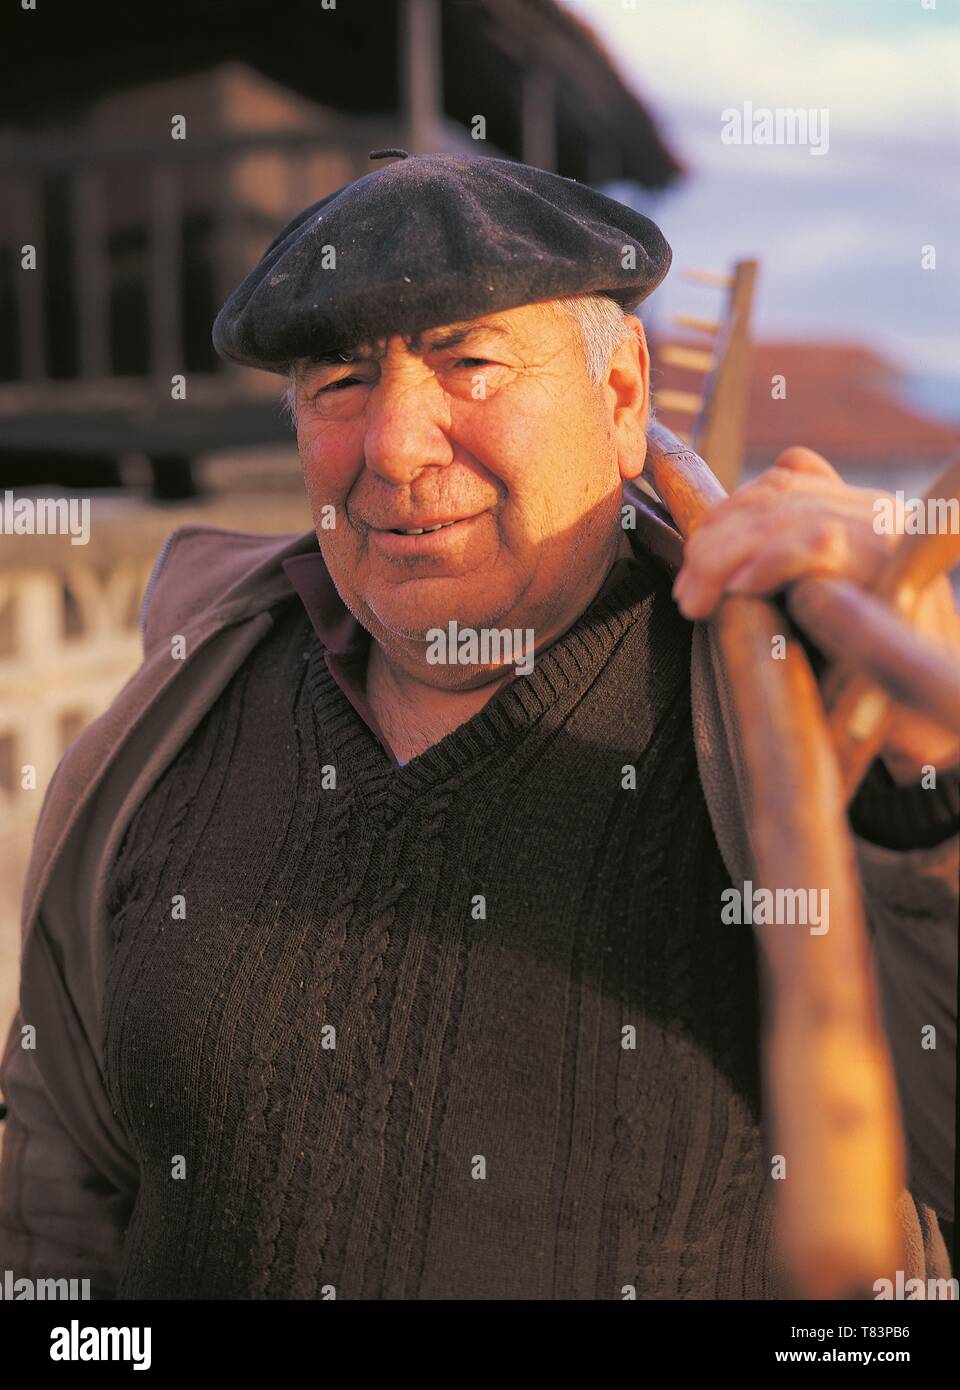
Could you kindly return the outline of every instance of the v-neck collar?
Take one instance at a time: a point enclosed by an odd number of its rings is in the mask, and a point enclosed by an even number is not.
[[[390,761],[398,768],[407,765],[397,758],[377,719],[366,693],[366,675],[372,638],[344,603],[319,549],[287,557],[282,563],[284,573],[299,596],[323,649],[327,668],[349,702],[380,743]],[[638,562],[636,548],[631,545],[632,554],[628,557],[619,556],[610,568],[596,597],[609,593]],[[536,657],[542,659],[546,649]]]
[[[333,652],[318,638],[309,660],[307,681],[314,708],[329,738],[342,751],[356,781],[355,789],[367,806],[389,816],[411,797],[478,774],[486,758],[542,717],[571,686],[589,683],[603,666],[620,639],[637,618],[641,602],[657,585],[659,566],[636,550],[633,561],[623,561],[623,570],[610,576],[615,581],[599,593],[563,636],[536,658],[532,671],[501,686],[480,710],[417,756],[400,765],[381,732],[342,687],[331,668],[331,660],[356,659],[362,639],[353,634],[345,649]]]

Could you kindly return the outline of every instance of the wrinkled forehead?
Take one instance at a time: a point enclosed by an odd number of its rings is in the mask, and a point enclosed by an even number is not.
[[[422,356],[492,339],[504,343],[519,344],[529,337],[535,322],[541,324],[545,316],[553,311],[556,300],[521,306],[493,315],[438,326],[413,333],[397,335],[408,354]],[[383,337],[375,341],[351,344],[303,359],[297,365],[298,372],[306,374],[315,368],[360,360],[379,360],[385,356],[391,338]]]

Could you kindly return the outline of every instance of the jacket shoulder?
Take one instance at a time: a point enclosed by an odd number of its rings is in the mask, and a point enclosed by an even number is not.
[[[283,559],[316,543],[313,532],[268,535],[231,530],[208,525],[189,524],[172,531],[161,545],[141,603],[140,624],[145,652],[149,652],[155,642],[179,631],[238,596],[250,580],[279,573]]]

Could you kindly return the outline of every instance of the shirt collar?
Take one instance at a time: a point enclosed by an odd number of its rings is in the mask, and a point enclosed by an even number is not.
[[[326,649],[333,655],[350,655],[367,634],[347,607],[336,588],[320,552],[316,550],[289,557],[282,562],[282,567],[301,600],[311,621],[314,631]]]

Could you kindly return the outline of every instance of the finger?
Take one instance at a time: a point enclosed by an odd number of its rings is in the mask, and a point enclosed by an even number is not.
[[[850,504],[851,498],[846,495],[856,493],[836,475],[829,477],[823,473],[803,472],[793,469],[774,466],[739,486],[726,498],[713,506],[699,524],[704,525],[743,507],[766,507],[773,503],[778,505],[785,497],[802,499],[807,496],[818,505],[828,502],[830,506]]]
[[[673,595],[684,615],[692,619],[700,618],[711,612],[722,594],[728,579],[748,561],[760,543],[764,531],[756,525],[754,510],[740,509],[716,519],[711,513],[709,528],[704,524],[687,540],[684,550],[684,563],[674,582]]]
[[[710,509],[702,518],[694,534],[705,539],[720,526],[727,526],[732,518],[740,519],[760,533],[775,527],[794,526],[794,518],[812,515],[817,518],[844,518],[852,525],[868,529],[875,534],[875,493],[845,485],[837,488],[816,483],[809,476],[793,475],[793,484],[780,481],[792,477],[787,472],[771,470]]]
[[[741,591],[729,585],[735,575],[748,591],[767,592],[799,576],[805,563],[810,571],[839,574],[860,583],[869,583],[890,547],[890,537],[878,536],[874,528],[873,499],[871,492],[783,470],[771,470],[709,511],[685,545],[684,562],[674,587],[674,595],[686,617],[701,618],[712,612],[722,593]],[[745,569],[747,561],[772,544],[762,571]],[[782,555],[782,572],[776,573],[776,555]]]
[[[683,613],[694,620],[709,616],[724,593],[770,594],[809,573],[846,577],[864,585],[871,583],[887,553],[887,547],[863,521],[862,515],[849,514],[843,509],[826,516],[820,508],[782,507],[751,514],[729,515],[722,526],[698,531],[687,544],[684,567],[673,590]]]
[[[772,594],[802,577],[816,574],[838,577],[850,577],[852,570],[861,572],[868,567],[858,555],[855,535],[842,527],[822,526],[764,542],[727,581],[725,592],[733,594]]]
[[[767,535],[740,569],[727,580],[726,593],[770,594],[807,575],[822,575],[846,578],[864,586],[871,585],[887,556],[887,549],[871,531],[859,525],[850,527],[843,516],[823,517],[807,516],[805,526],[798,526],[780,536]]]
[[[778,454],[773,467],[795,472],[842,482],[842,478],[826,458],[815,451],[804,446],[792,446]]]

